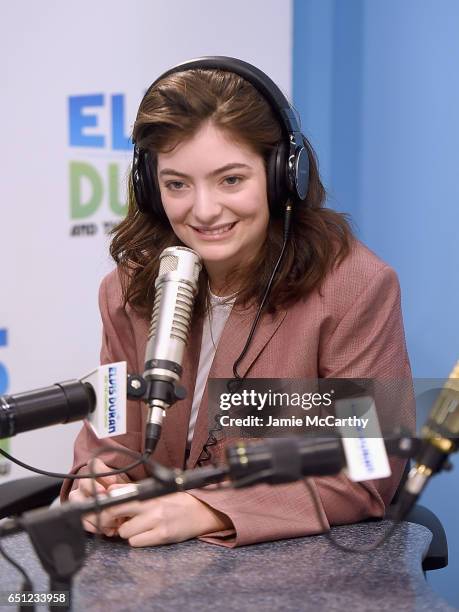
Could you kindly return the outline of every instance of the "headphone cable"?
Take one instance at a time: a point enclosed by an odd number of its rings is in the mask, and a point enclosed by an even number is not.
[[[268,282],[245,345],[241,353],[234,363],[233,368],[234,380],[241,381],[245,378],[245,375],[241,377],[237,370],[238,366],[246,354],[251,343],[257,326],[270,291],[276,274],[282,261],[286,248],[290,232],[292,213],[292,206],[289,201],[286,206],[284,216],[283,243],[281,251],[270,278]],[[202,466],[204,463],[212,458],[209,448],[216,445],[218,441],[216,436],[223,428],[220,422],[219,415],[215,415],[214,418],[216,425],[209,430],[207,438],[197,462],[197,466]]]
[[[285,209],[284,218],[283,245],[279,256],[267,285],[247,340],[242,352],[233,364],[233,371],[234,377],[238,380],[243,380],[244,376],[242,378],[238,373],[237,368],[247,352],[260,319],[262,311],[264,307],[269,294],[276,274],[279,268],[284,255],[287,244],[290,231],[292,212],[292,205],[288,202]]]

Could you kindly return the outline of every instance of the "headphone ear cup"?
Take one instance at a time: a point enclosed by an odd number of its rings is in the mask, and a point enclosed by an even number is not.
[[[143,152],[136,144],[134,148],[131,176],[132,184],[135,198],[138,209],[142,212],[146,212],[145,207],[147,201],[144,192],[144,181],[142,168],[143,162]]]
[[[148,212],[153,213],[160,217],[162,219],[167,221],[167,217],[165,213],[161,198],[160,190],[157,178],[157,165],[156,158],[148,152],[146,152],[144,157],[145,177],[145,189],[148,200]]]
[[[268,161],[267,181],[268,185],[268,201],[271,214],[279,216],[283,214],[283,208],[288,198],[287,169],[287,148],[284,142],[280,142],[272,151]]]
[[[136,153],[137,159],[134,156],[133,173],[133,179],[134,191],[138,208],[142,213],[149,214],[155,214],[168,223],[168,220],[162,204],[159,186],[156,174],[156,161],[148,151],[138,149]]]

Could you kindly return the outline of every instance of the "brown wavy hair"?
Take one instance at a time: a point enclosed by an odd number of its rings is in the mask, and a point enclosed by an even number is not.
[[[236,141],[247,145],[264,159],[266,167],[272,149],[285,137],[280,124],[270,105],[247,80],[234,73],[215,69],[195,69],[168,75],[151,88],[141,103],[133,130],[133,137],[138,146],[150,152],[156,177],[155,158],[158,152],[170,151],[181,142],[192,137],[206,121],[212,121],[215,126],[225,131]],[[346,215],[325,208],[325,190],[320,180],[316,158],[310,143],[305,139],[310,168],[309,185],[306,203],[293,204],[292,222],[289,239],[281,266],[273,283],[266,307],[269,313],[294,303],[320,287],[325,276],[349,254],[352,234]],[[141,213],[136,204],[130,175],[128,187],[128,214],[113,230],[110,252],[121,272],[124,301],[146,318],[150,315],[154,297],[154,284],[159,268],[159,255],[167,246],[184,245],[176,236],[167,220],[154,213]],[[234,271],[226,281],[233,286],[239,287],[236,302],[239,306],[259,304],[282,247],[283,237],[283,215],[271,214],[266,238],[257,257],[250,263]],[[200,316],[208,305],[208,275],[203,267],[194,312],[195,316]]]

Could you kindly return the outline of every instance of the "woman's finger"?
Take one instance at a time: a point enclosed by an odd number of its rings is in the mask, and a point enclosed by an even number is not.
[[[82,524],[84,529],[89,532],[92,533],[97,533],[97,529],[90,521],[83,519],[82,520]]]
[[[130,539],[133,537],[146,532],[153,534],[152,532],[156,530],[159,525],[159,521],[155,521],[151,513],[140,513],[124,521],[122,525],[118,529],[119,536],[125,539]],[[158,537],[156,533],[154,537]]]
[[[108,508],[103,512],[106,512],[111,518],[115,519],[134,516],[142,512],[142,502],[135,501],[129,502]]]
[[[82,519],[82,524],[85,530],[95,534],[97,531],[95,524],[93,521],[95,519],[95,515],[91,515],[87,514]],[[77,502],[82,502],[87,500],[87,498],[82,492],[79,488],[74,490],[69,493],[69,501],[79,503]]]
[[[88,513],[84,515],[82,520],[84,528],[88,531],[95,533],[98,531],[98,527],[107,535],[114,535],[114,533],[108,533],[115,529],[116,532],[120,523],[119,519],[111,517],[108,513],[108,510],[104,510],[100,514],[96,515],[96,513]],[[74,502],[80,502],[87,501],[88,497],[79,488],[70,492],[69,497],[69,501]],[[106,491],[101,485],[97,485],[101,487],[104,492]]]
[[[96,480],[106,488],[112,484],[121,483],[129,483],[130,481],[129,477],[125,474],[116,474],[118,475],[104,476],[98,477]],[[112,471],[116,469],[106,465],[100,458],[96,458],[93,463],[87,464],[90,469],[92,468],[93,473],[103,473]]]
[[[90,479],[81,479],[78,486],[78,490],[86,497],[93,497],[94,492],[99,495],[106,493],[106,487],[102,484],[96,481],[95,482]]]
[[[128,539],[130,546],[134,547],[155,546],[163,545],[169,543],[169,542],[163,535],[159,529],[153,529],[138,534],[133,536]]]

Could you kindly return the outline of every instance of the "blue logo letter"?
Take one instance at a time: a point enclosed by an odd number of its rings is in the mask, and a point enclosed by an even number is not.
[[[99,107],[104,105],[104,98],[103,94],[94,94],[96,95],[76,96],[69,96],[69,130],[70,146],[81,147],[94,147],[103,148],[105,145],[105,139],[103,135],[90,135],[84,134],[84,128],[97,126],[97,116],[93,114],[82,114],[85,107]]]

